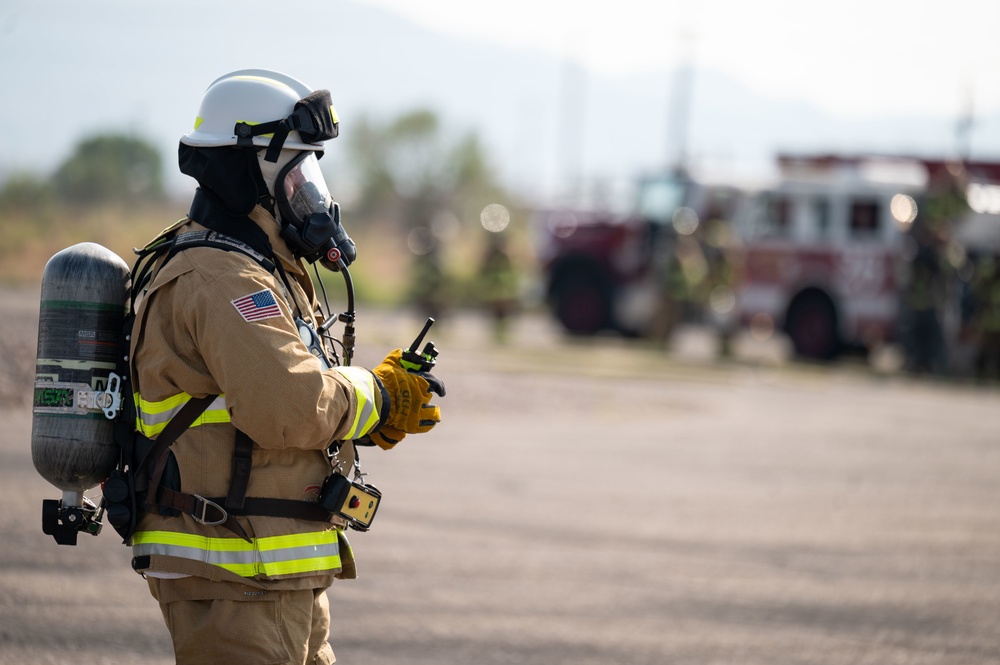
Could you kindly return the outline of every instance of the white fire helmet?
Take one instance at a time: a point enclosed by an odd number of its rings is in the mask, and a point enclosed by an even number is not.
[[[299,80],[277,72],[247,68],[224,75],[211,84],[204,95],[193,130],[181,138],[181,143],[196,149],[228,147],[256,150],[261,176],[276,204],[276,216],[282,227],[282,235],[296,253],[312,262],[320,259],[333,271],[353,261],[356,249],[340,223],[339,207],[331,195],[317,161],[323,154],[323,142],[336,137],[339,131],[339,120],[327,90],[313,90]]]
[[[194,147],[253,146],[267,147],[267,161],[275,162],[280,149],[323,151],[323,141],[337,136],[339,119],[326,90],[315,91],[299,80],[278,72],[259,69],[243,69],[218,77],[206,90],[191,132],[181,138],[182,143]]]

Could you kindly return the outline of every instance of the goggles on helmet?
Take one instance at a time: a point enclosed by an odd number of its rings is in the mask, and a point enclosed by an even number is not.
[[[265,157],[265,161],[276,162],[281,149],[290,132],[295,130],[306,143],[319,143],[337,137],[339,133],[339,119],[332,104],[330,93],[326,90],[318,90],[295,103],[293,112],[283,119],[255,124],[240,121],[235,124],[234,131],[237,137],[237,145],[241,147],[252,147],[254,136],[272,135]]]
[[[275,182],[274,193],[282,224],[282,235],[296,253],[311,263],[320,260],[327,269],[338,271],[342,263],[346,268],[356,257],[356,248],[341,224],[339,207],[330,194],[319,166],[316,152],[304,151],[296,155],[279,173]]]

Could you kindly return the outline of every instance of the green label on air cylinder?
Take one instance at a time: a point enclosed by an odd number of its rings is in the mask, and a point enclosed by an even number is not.
[[[36,408],[40,407],[53,408],[72,408],[74,405],[75,389],[68,387],[42,387],[36,386],[34,392],[34,397],[33,406]]]

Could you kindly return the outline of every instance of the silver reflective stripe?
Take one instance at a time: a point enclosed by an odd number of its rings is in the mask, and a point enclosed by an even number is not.
[[[355,438],[359,438],[367,433],[375,425],[371,422],[373,417],[375,404],[374,401],[374,395],[370,392],[366,390],[366,401],[362,406],[359,402],[361,409],[357,421],[362,430],[356,433]]]
[[[339,556],[339,546],[337,542],[319,544],[258,552],[260,559],[265,565],[289,561],[309,559],[320,557],[335,557]]]
[[[238,551],[227,551],[209,550],[172,544],[160,543],[143,543],[133,545],[133,552],[134,556],[155,555],[163,555],[195,560],[214,565],[224,566],[233,565],[253,565],[259,561],[256,552],[252,550]]]

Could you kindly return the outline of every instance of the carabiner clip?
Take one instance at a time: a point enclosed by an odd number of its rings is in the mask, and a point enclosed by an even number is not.
[[[360,457],[356,451],[354,462],[354,473],[353,480],[361,484],[364,484],[364,477],[369,474],[364,473],[361,469],[360,461]]]

